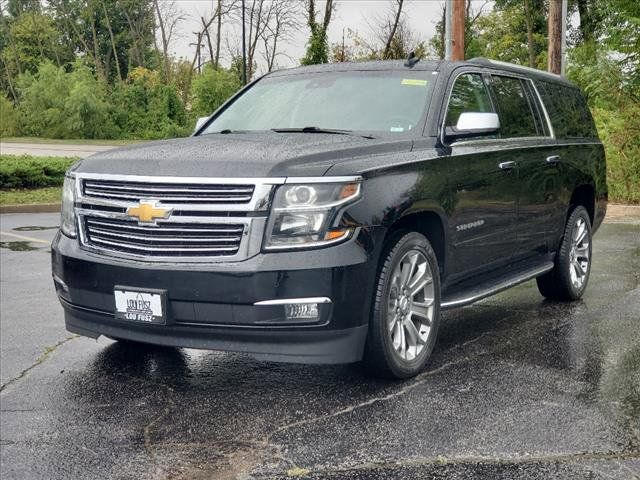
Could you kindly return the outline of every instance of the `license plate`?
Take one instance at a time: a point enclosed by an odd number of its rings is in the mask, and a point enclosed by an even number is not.
[[[115,315],[117,319],[150,324],[166,324],[166,309],[165,292],[161,290],[140,290],[127,287],[115,287],[114,291],[116,308]]]

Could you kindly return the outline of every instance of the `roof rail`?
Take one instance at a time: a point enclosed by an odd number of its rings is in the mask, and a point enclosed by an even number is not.
[[[476,57],[469,60],[470,63],[473,63],[490,66],[507,67],[536,73],[540,74],[544,74],[554,76],[560,78],[565,78],[560,75],[550,72],[530,67],[502,61],[489,59],[482,57]]]

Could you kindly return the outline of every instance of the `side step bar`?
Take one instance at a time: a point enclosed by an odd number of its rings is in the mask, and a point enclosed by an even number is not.
[[[539,276],[553,269],[554,265],[553,261],[545,261],[545,262],[531,266],[501,275],[483,284],[470,286],[470,288],[462,288],[451,293],[451,295],[446,295],[442,298],[441,309],[445,310],[465,306],[487,297],[498,293]]]

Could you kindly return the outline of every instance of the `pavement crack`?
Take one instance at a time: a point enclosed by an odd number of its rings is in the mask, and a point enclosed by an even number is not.
[[[330,413],[286,424],[279,427],[266,437],[269,440],[274,436],[285,431],[305,425],[316,423],[320,421],[351,413],[359,409],[381,402],[388,401],[401,396],[413,390],[427,381],[433,376],[449,368],[471,361],[471,356],[464,356],[443,364],[434,369],[426,371],[414,378],[414,381],[408,383],[398,390],[381,396],[377,396],[356,404],[345,407]],[[495,332],[486,332],[482,334],[456,346],[456,349],[462,348],[478,341]],[[488,354],[487,350],[477,354],[478,356]]]
[[[61,346],[70,341],[79,337],[76,335],[72,335],[62,340],[51,346],[46,347],[43,353],[38,357],[34,363],[22,371],[16,376],[1,385],[0,386],[0,392],[4,391],[8,387],[13,384],[19,381],[27,375],[31,370],[45,362],[53,352],[57,350]]]

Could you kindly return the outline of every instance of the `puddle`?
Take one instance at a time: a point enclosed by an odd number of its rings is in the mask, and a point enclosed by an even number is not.
[[[50,230],[57,229],[60,227],[58,226],[46,226],[48,227],[42,226],[25,226],[21,227],[17,227],[12,229],[15,231],[35,231]]]
[[[37,250],[37,248],[30,245],[30,242],[24,241],[12,241],[10,242],[0,242],[0,248],[6,248],[12,251],[30,251]]]

